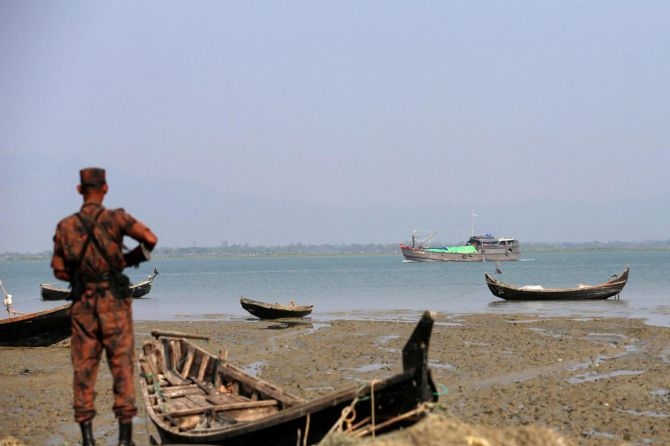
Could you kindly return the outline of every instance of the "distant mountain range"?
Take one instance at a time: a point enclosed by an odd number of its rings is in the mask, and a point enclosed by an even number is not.
[[[433,240],[434,245],[464,243],[474,226],[474,232],[517,238],[526,246],[530,243],[644,242],[650,240],[670,240],[667,223],[670,219],[670,195],[638,200],[622,200],[615,198],[610,202],[591,203],[550,200],[536,200],[503,206],[474,206],[478,217],[471,219],[472,207],[441,204],[430,206],[415,206],[410,203],[398,203],[391,206],[352,208],[265,199],[227,194],[191,181],[174,181],[125,177],[114,171],[106,206],[114,207],[121,206],[146,223],[159,235],[159,247],[215,247],[235,245],[263,246],[380,244],[392,246],[409,239],[413,230],[439,233]],[[19,178],[0,193],[0,207],[4,212],[6,222],[0,235],[0,252],[40,252],[51,249],[51,239],[58,220],[79,208],[80,198],[75,192],[76,174],[64,181],[64,174],[48,170],[32,182]]]

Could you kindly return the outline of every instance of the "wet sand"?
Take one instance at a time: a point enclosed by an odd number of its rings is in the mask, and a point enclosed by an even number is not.
[[[510,315],[476,315],[457,318],[438,313],[429,351],[430,362],[441,396],[432,416],[408,430],[366,440],[334,439],[329,444],[443,445],[448,444],[533,445],[566,444],[585,445],[670,444],[670,328],[646,326],[641,320],[615,319],[534,318]],[[208,351],[228,353],[228,360],[294,393],[309,399],[368,380],[390,376],[401,370],[401,350],[413,328],[414,323],[336,320],[325,323],[305,319],[290,323],[253,320],[227,322],[137,322],[135,327],[137,347],[156,329],[187,332],[210,336],[210,341],[201,343]],[[71,371],[68,346],[39,348],[0,348],[0,446],[10,438],[27,445],[79,445],[80,434],[71,411]],[[112,413],[111,378],[104,360],[98,382],[97,415],[93,427],[99,445],[116,445],[116,423]],[[134,421],[135,441],[138,446],[148,445],[155,432],[145,418],[142,399],[138,392],[139,415]]]

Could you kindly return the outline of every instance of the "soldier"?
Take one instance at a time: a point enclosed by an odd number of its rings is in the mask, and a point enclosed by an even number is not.
[[[71,359],[73,367],[74,419],[80,424],[84,446],[94,445],[92,420],[96,414],[94,405],[95,387],[101,355],[104,349],[113,378],[114,412],[119,422],[119,445],[132,446],[132,419],[136,414],[134,379],[134,342],[132,318],[132,300],[129,289],[129,280],[122,272],[126,266],[138,266],[141,261],[149,260],[151,251],[157,243],[157,238],[151,230],[122,209],[106,209],[102,203],[108,189],[105,170],[100,168],[85,168],[80,171],[80,183],[76,188],[83,198],[83,204],[79,212],[65,218],[58,223],[54,237],[54,250],[51,265],[56,278],[71,282]],[[122,249],[124,236],[129,236],[140,243],[134,250],[124,253]]]

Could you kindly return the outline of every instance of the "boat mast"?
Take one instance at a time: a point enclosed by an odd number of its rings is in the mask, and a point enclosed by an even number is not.
[[[472,210],[471,217],[471,237],[475,236],[474,235],[474,217],[475,217],[479,216],[475,213],[474,207]]]

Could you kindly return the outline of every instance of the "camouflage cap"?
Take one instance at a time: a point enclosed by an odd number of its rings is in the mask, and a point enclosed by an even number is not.
[[[105,170],[101,168],[92,167],[88,168],[80,169],[80,181],[81,185],[96,186],[106,184],[106,179]]]

